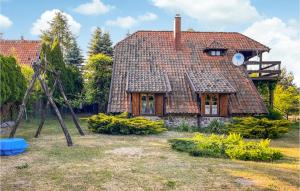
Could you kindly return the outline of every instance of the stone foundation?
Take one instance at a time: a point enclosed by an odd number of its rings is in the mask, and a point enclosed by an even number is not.
[[[230,118],[218,117],[199,117],[199,123],[200,127],[207,127],[212,121],[216,119],[223,122],[227,122],[231,119]]]
[[[165,125],[168,127],[175,128],[179,126],[183,123],[188,124],[190,126],[198,126],[197,116],[196,115],[194,116],[169,116],[164,118],[165,122]]]

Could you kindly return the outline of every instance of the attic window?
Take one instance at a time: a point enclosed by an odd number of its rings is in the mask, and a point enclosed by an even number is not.
[[[209,50],[208,53],[210,56],[223,56],[225,54],[225,50]]]

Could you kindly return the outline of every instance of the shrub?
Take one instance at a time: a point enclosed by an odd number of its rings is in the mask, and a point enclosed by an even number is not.
[[[217,119],[213,119],[215,120],[212,120],[208,126],[204,128],[203,129],[202,131],[206,133],[208,133],[223,134],[227,132],[226,127],[226,125],[221,121]]]
[[[143,135],[150,134],[157,134],[167,130],[164,127],[164,123],[162,120],[156,121],[152,121],[143,117],[128,118],[128,113],[121,113],[123,114],[112,116],[114,115],[106,115],[102,113],[97,114],[99,115],[94,115],[88,118],[88,128],[92,130],[93,132],[107,134],[122,134],[126,135],[131,134]]]
[[[249,117],[245,117],[243,118],[233,118],[233,119],[232,123],[228,124],[226,128],[227,128],[228,133],[237,133],[241,134],[242,137],[247,138],[277,138],[288,132],[288,127],[290,124],[290,122],[286,120],[270,120],[266,118],[258,119],[260,118]]]
[[[238,134],[231,134],[227,137],[223,135],[217,135],[213,134],[209,136],[205,136],[202,134],[198,133],[192,138],[181,138],[173,139],[169,140],[172,148],[178,151],[186,152],[193,156],[201,156],[212,157],[237,159],[242,160],[265,161],[271,161],[279,159],[283,156],[279,150],[273,149],[269,147],[270,141],[269,139],[263,140],[259,142],[252,142],[254,141],[245,142],[242,137]]]
[[[280,120],[284,119],[283,116],[284,115],[280,112],[271,108],[268,109],[269,113],[268,114],[262,115],[257,116],[256,118],[261,118],[259,119],[266,118],[267,118],[271,120]]]

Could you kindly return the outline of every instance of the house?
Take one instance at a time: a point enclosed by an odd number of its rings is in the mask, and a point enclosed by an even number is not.
[[[268,113],[267,109],[247,71],[245,65],[237,66],[232,63],[232,58],[234,54],[238,52],[243,54],[246,61],[258,55],[262,58],[262,53],[270,51],[270,48],[244,35],[236,32],[197,32],[181,31],[181,19],[180,15],[176,15],[174,23],[174,31],[138,31],[129,36],[115,45],[114,49],[113,70],[108,107],[108,113],[118,113],[127,111],[133,116],[157,116],[166,120],[167,124],[176,126],[183,121],[187,122],[191,125],[199,126],[206,125],[213,119],[217,118],[223,120],[233,116],[254,115]]]
[[[32,62],[32,61],[36,59],[40,51],[41,47],[41,41],[35,40],[24,40],[22,36],[20,40],[8,40],[0,39],[0,54],[6,56],[14,56],[17,60],[19,64],[23,64],[26,65],[31,66]]]

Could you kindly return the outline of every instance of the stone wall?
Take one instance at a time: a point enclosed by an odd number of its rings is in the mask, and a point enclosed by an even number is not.
[[[198,121],[196,120],[198,120],[196,115],[193,116],[168,116],[164,118],[166,126],[169,127],[173,128],[172,127],[176,128],[177,127],[181,124],[184,123],[189,125],[190,126],[198,126]]]
[[[211,122],[212,121],[216,119],[223,122],[227,122],[231,119],[230,118],[218,117],[200,117],[199,119],[199,123],[200,127],[207,127]]]

